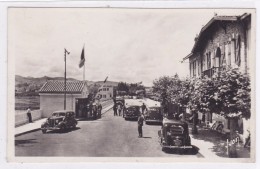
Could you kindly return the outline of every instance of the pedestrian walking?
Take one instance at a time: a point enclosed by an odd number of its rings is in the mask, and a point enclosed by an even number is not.
[[[121,116],[121,114],[122,108],[120,107],[122,107],[120,103],[118,106],[118,115]]]
[[[27,111],[27,115],[29,123],[32,123],[32,117],[30,107],[28,107]]]
[[[97,119],[97,106],[95,102],[93,105],[93,119]]]
[[[98,107],[98,117],[101,118],[102,106],[99,102]]]
[[[117,107],[115,103],[113,107],[114,115],[115,116],[117,116]]]
[[[147,108],[145,104],[143,103],[142,107],[141,105],[142,113],[143,115],[144,113],[144,112]]]
[[[138,135],[139,138],[143,137],[143,133],[142,128],[144,119],[143,114],[140,113],[138,119],[138,129],[139,137]]]

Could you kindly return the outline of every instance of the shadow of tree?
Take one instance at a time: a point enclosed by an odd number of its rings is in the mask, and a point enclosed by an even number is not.
[[[215,131],[198,127],[198,134],[194,134],[193,137],[195,139],[213,143],[214,145],[211,150],[213,152],[217,155],[221,157],[228,157],[226,151],[227,153],[226,142],[227,137],[224,135]],[[190,129],[191,131],[191,128]]]

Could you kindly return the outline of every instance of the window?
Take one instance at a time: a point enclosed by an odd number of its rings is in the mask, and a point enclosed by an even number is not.
[[[196,59],[193,63],[193,76],[196,76]]]
[[[227,65],[231,65],[231,42],[228,42],[227,49]]]
[[[106,95],[103,95],[103,98],[106,98]]]
[[[103,91],[106,91],[106,88],[103,88]]]
[[[240,52],[241,42],[240,35],[238,35],[237,40],[235,42],[235,63],[239,66],[240,66],[241,60],[241,59],[240,56],[241,58],[240,54],[241,50]]]
[[[107,91],[109,91],[109,88],[107,88]]]
[[[110,99],[112,97],[111,93],[110,95]]]
[[[211,55],[210,51],[207,55],[207,68],[210,69],[211,67]]]
[[[206,65],[207,67],[206,62],[206,55],[203,55],[203,62],[202,60],[203,64],[203,71],[207,70],[207,69]]]

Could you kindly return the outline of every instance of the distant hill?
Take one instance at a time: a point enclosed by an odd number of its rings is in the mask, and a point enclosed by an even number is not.
[[[119,86],[118,85],[119,82],[110,81],[106,81],[105,85],[115,86]],[[96,84],[100,85],[104,84],[104,81],[99,81],[95,82]]]
[[[61,77],[51,77],[45,76],[37,78],[31,77],[24,77],[19,75],[15,75],[15,93],[18,94],[22,94],[26,93],[30,95],[35,95],[43,85],[46,81],[51,80],[62,80],[65,78]],[[70,80],[75,80],[77,79],[69,78],[67,79]]]
[[[38,95],[39,88],[40,89],[43,85],[43,84],[49,80],[64,80],[64,77],[51,77],[45,76],[37,78],[31,77],[24,77],[19,75],[15,75],[15,91],[16,95]],[[92,86],[96,84],[101,86],[103,83],[103,81],[99,81],[95,82],[91,81],[87,81],[88,86]],[[106,85],[117,86],[118,82],[108,81],[107,80]],[[67,80],[73,81],[77,81],[77,79],[71,78],[67,78]]]

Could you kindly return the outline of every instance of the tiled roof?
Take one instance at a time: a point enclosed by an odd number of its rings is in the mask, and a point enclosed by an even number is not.
[[[64,81],[47,81],[41,88],[39,91],[39,93],[64,93]],[[84,85],[85,84],[81,81],[67,81],[66,84],[66,93],[68,93],[77,94],[82,92]]]

